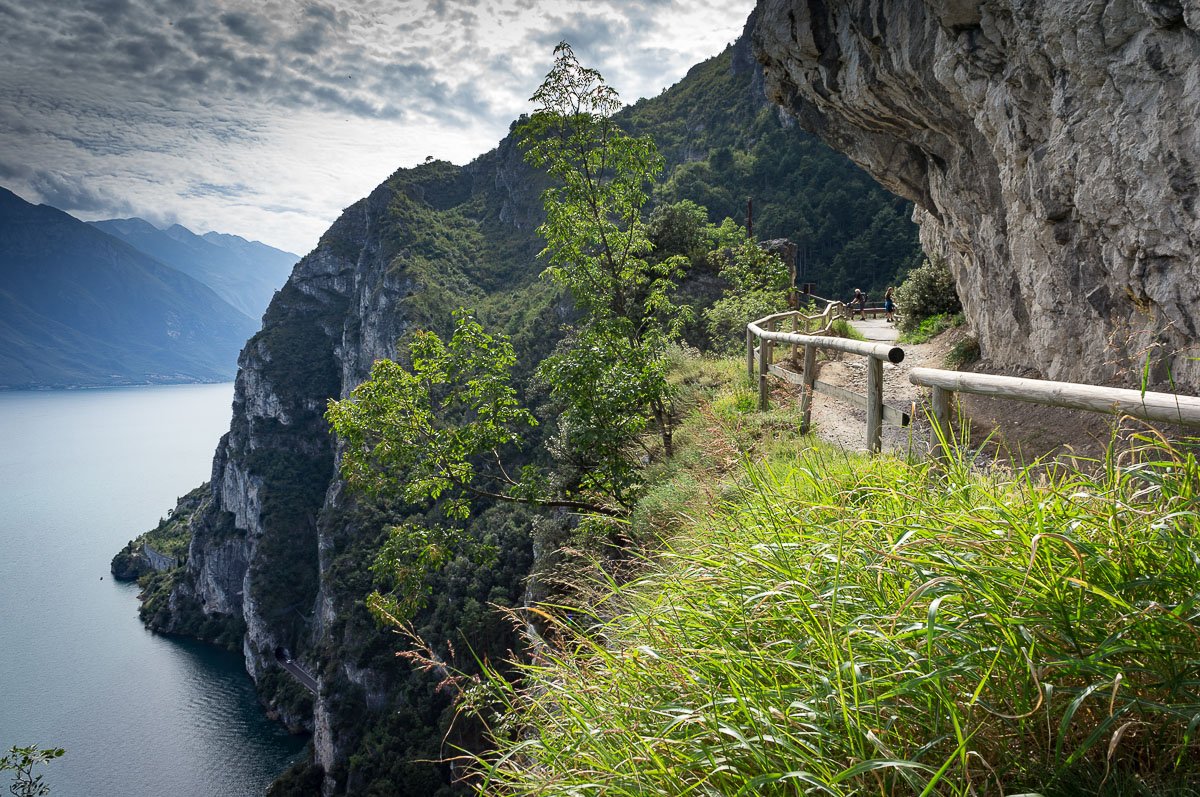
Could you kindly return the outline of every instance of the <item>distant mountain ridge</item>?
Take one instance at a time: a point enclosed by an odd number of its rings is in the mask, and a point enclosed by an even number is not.
[[[259,323],[220,298],[212,288],[132,247],[122,241],[55,208],[30,203],[0,187],[0,389],[15,389],[222,381],[234,378],[238,352]]]
[[[251,318],[259,320],[275,292],[284,284],[299,256],[256,241],[249,241],[239,236],[212,232],[199,235],[178,224],[162,229],[143,219],[137,217],[88,222],[92,226],[123,241],[138,250],[208,285],[224,300]]]

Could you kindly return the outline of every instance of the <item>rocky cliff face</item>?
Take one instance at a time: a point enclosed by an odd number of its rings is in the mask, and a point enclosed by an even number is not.
[[[1200,5],[1194,0],[977,0],[889,2],[882,0],[759,0],[754,41],[770,97],[795,114],[801,125],[851,157],[891,190],[914,201],[926,251],[950,259],[969,320],[979,335],[983,355],[999,367],[1036,371],[1049,378],[1117,383],[1137,378],[1149,357],[1152,381],[1200,391],[1198,328],[1200,324]]]
[[[230,432],[222,438],[214,459],[210,491],[192,521],[187,567],[151,624],[162,631],[228,638],[211,625],[215,617],[241,630],[247,671],[266,689],[265,698],[290,726],[312,729],[317,763],[329,774],[342,770],[362,727],[353,714],[382,711],[388,705],[389,675],[373,670],[358,655],[367,619],[362,605],[370,580],[347,591],[335,569],[340,555],[361,541],[376,545],[382,524],[356,522],[336,475],[337,450],[322,417],[329,397],[343,397],[365,379],[375,359],[397,356],[397,342],[415,325],[428,325],[431,316],[445,316],[472,294],[466,272],[485,265],[447,252],[455,267],[428,269],[430,211],[451,211],[445,225],[460,224],[480,247],[475,257],[501,259],[493,249],[504,244],[507,260],[525,266],[510,274],[510,288],[537,279],[536,242],[532,233],[540,207],[539,180],[529,172],[514,144],[508,142],[464,169],[441,162],[397,173],[366,198],[345,210],[312,253],[301,260],[265,315],[263,330],[249,340],[240,357]],[[279,669],[276,658],[285,652],[320,677],[321,691],[312,704]],[[445,280],[461,280],[450,306],[431,308]],[[343,793],[346,783],[331,775],[326,780],[326,793]],[[368,552],[357,559],[360,571],[371,561]],[[441,228],[437,245],[445,246],[446,230]],[[356,694],[352,705],[343,700],[349,690]]]

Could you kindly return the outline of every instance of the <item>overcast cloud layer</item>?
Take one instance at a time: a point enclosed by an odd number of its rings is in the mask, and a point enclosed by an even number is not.
[[[496,145],[551,65],[553,45],[566,38],[586,65],[598,67],[628,102],[657,93],[738,36],[754,0],[585,0],[577,3],[560,0],[259,0],[0,0],[0,164],[0,183],[29,200],[53,205],[86,219],[139,215],[161,225],[177,221],[197,231],[219,229],[305,254],[342,208],[363,196],[397,167],[417,164],[429,155],[462,164]]]

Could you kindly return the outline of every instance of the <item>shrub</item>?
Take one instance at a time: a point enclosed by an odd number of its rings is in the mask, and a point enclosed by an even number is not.
[[[720,264],[720,276],[731,285],[726,294],[703,313],[715,349],[727,353],[737,352],[744,337],[746,323],[787,309],[786,293],[790,272],[778,255],[764,250],[754,241],[746,240],[737,245],[717,250],[708,255],[712,261]]]
[[[954,370],[959,370],[979,360],[981,356],[980,344],[977,338],[970,336],[966,336],[956,343],[945,356],[944,363],[945,367]]]
[[[716,302],[704,312],[704,317],[714,350],[726,354],[733,354],[741,350],[744,343],[746,325],[752,321],[787,309],[785,294],[777,290],[753,290],[745,293],[731,293]]]
[[[902,332],[909,332],[916,328],[922,320],[940,314],[952,315],[962,310],[962,305],[956,290],[953,275],[944,259],[936,258],[924,262],[910,273],[908,277],[896,290],[895,298],[900,314],[899,324]]]
[[[943,313],[923,318],[911,328],[900,335],[898,341],[903,344],[918,344],[927,342],[934,337],[949,329],[962,325],[964,321],[962,314],[951,315]]]

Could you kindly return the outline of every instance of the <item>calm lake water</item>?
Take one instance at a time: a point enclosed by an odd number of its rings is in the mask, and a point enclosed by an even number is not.
[[[257,795],[300,753],[304,743],[265,718],[238,656],[149,633],[137,620],[137,586],[114,583],[108,570],[111,557],[130,539],[156,524],[182,495],[209,478],[213,451],[231,416],[232,384],[147,387],[59,392],[0,392],[0,750],[31,744],[66,747],[67,755],[41,769],[54,797],[191,797]],[[7,792],[9,778],[0,774],[0,790]]]

